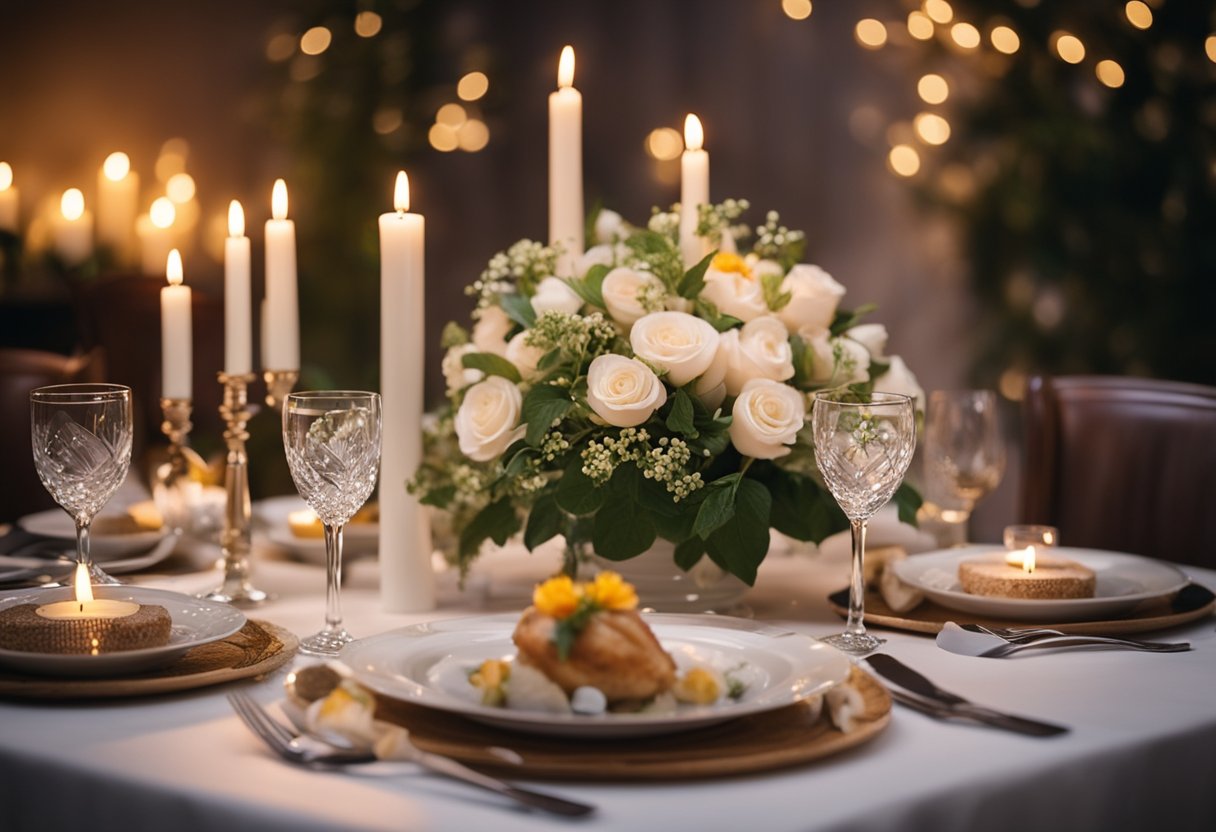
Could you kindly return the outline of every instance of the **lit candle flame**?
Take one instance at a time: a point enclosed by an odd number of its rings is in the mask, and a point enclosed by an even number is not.
[[[153,201],[149,211],[150,220],[156,228],[166,229],[173,225],[176,218],[176,210],[171,200],[162,196]]]
[[[702,149],[704,137],[703,128],[699,118],[694,114],[689,113],[686,117],[684,128],[684,138],[686,150],[694,151]]]
[[[6,162],[0,162],[0,191],[6,190],[12,185],[13,179],[13,172],[10,164]]]
[[[558,84],[559,88],[567,88],[573,85],[575,62],[574,52],[572,46],[566,45],[562,50],[559,61],[558,76]]]
[[[275,220],[286,220],[288,211],[288,197],[286,184],[283,179],[277,179],[274,184],[272,192],[272,215]]]
[[[108,180],[116,182],[120,181],[126,177],[130,171],[130,161],[128,155],[122,152],[115,152],[108,155],[103,164],[103,173]]]
[[[85,206],[83,194],[78,188],[71,188],[65,191],[61,199],[61,210],[63,217],[69,221],[75,221],[80,219],[83,215]]]
[[[78,563],[76,567],[74,584],[75,588],[75,598],[78,603],[82,604],[92,602],[94,597],[91,587],[91,582],[87,566],[83,563]]]
[[[1019,566],[1027,573],[1031,573],[1035,570],[1036,562],[1036,554],[1034,546],[1032,545],[1023,549],[1012,552],[1006,555],[1006,562],[1012,566]]]
[[[404,171],[399,171],[396,178],[394,192],[394,202],[395,210],[399,212],[405,212],[409,210],[410,204],[410,190],[408,176]]]
[[[167,282],[172,286],[177,286],[182,284],[183,280],[183,269],[181,256],[177,248],[170,250],[167,260],[166,271]]]
[[[232,200],[229,205],[228,222],[229,236],[238,238],[245,236],[245,219],[243,209],[238,200]]]

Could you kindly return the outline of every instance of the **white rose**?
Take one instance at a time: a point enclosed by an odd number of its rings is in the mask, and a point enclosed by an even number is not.
[[[768,274],[779,275],[784,275],[784,270],[779,262],[769,259],[760,259],[753,255],[749,255],[746,260],[753,276],[758,280]]]
[[[884,325],[873,323],[855,326],[845,332],[846,336],[862,344],[874,359],[883,359],[888,339],[888,333]]]
[[[568,314],[575,314],[582,308],[582,300],[562,279],[555,277],[546,277],[538,283],[535,294],[531,297],[531,305],[538,316],[547,311],[556,311]]]
[[[529,380],[537,376],[537,364],[545,353],[543,349],[526,344],[525,340],[529,331],[525,330],[518,333],[507,344],[505,356],[520,372],[523,379]]]
[[[471,384],[478,382],[485,376],[481,370],[463,367],[462,360],[464,355],[480,351],[471,342],[461,345],[450,347],[446,352],[442,360],[441,365],[446,384],[446,388],[449,395]]]
[[[802,326],[827,327],[831,325],[838,305],[846,289],[819,266],[800,264],[793,267],[785,277],[781,285],[781,292],[791,294],[791,301],[776,313],[791,332],[797,332]]]
[[[667,370],[667,379],[674,387],[682,386],[705,373],[713,363],[718,349],[719,334],[708,322],[684,312],[662,311],[643,316],[634,323],[630,336],[630,342],[636,356]]]
[[[770,313],[760,281],[739,271],[720,271],[712,266],[705,272],[705,286],[700,295],[715,305],[721,313],[735,317],[746,322]]]
[[[478,317],[471,334],[472,341],[478,351],[490,353],[501,356],[505,354],[507,345],[506,336],[514,324],[501,307],[491,305],[479,310]]]
[[[800,328],[797,334],[801,337],[812,356],[811,376],[810,381],[815,384],[823,385],[830,381],[835,371],[835,360],[830,331],[825,327],[804,326]]]
[[[602,285],[602,293],[607,310],[613,319],[627,328],[648,313],[639,301],[638,294],[643,287],[656,287],[659,291],[654,297],[660,297],[664,286],[661,281],[651,273],[618,266],[604,277]]]
[[[748,322],[741,328],[721,334],[719,350],[725,350],[727,359],[725,377],[726,392],[731,395],[738,395],[750,379],[767,379],[782,381],[794,375],[792,352],[785,327],[775,316],[767,315]]]
[[[628,247],[622,243],[610,244],[594,245],[581,255],[576,262],[576,275],[583,276],[592,266],[601,265],[612,267],[627,261],[630,251]]]
[[[787,454],[804,424],[806,409],[804,397],[799,391],[781,382],[765,379],[752,379],[746,384],[733,405],[731,425],[729,431],[732,443],[741,454],[758,459],[773,459]]]
[[[892,356],[887,359],[889,366],[888,371],[875,380],[873,389],[877,392],[886,392],[906,395],[915,399],[917,410],[923,412],[925,405],[925,394],[914,375],[900,356]]]
[[[468,390],[453,422],[461,450],[469,459],[484,462],[500,456],[510,444],[523,435],[525,428],[519,424],[522,406],[522,396],[517,386],[501,376],[491,376]]]
[[[625,236],[627,232],[622,216],[618,213],[609,209],[601,209],[596,218],[594,229],[596,242],[601,243],[613,243],[619,238]]]
[[[603,421],[615,427],[632,427],[642,423],[667,400],[666,391],[662,383],[652,370],[638,360],[615,354],[606,354],[593,359],[588,371],[588,403]]]

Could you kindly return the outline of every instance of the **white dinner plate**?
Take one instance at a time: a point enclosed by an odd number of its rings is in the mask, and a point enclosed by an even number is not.
[[[167,530],[163,527],[156,530],[139,531],[123,534],[90,533],[90,554],[97,563],[104,566],[106,562],[149,551],[167,535]],[[30,533],[61,539],[68,542],[65,550],[75,551],[75,521],[63,510],[57,508],[22,517],[17,521],[20,526]]]
[[[262,526],[268,540],[287,549],[306,562],[324,565],[326,552],[323,538],[302,538],[293,534],[288,524],[288,517],[291,512],[307,509],[307,505],[301,497],[291,495],[269,498],[253,504],[253,515]],[[377,553],[379,540],[379,525],[375,523],[356,523],[345,526],[343,534],[343,552],[344,560]]]
[[[355,641],[342,649],[341,658],[361,683],[384,695],[461,715],[488,724],[529,733],[573,737],[626,737],[663,734],[706,726],[742,716],[783,707],[825,691],[847,679],[852,664],[843,653],[816,639],[743,620],[719,616],[668,614],[648,614],[644,618],[680,669],[702,663],[733,674],[747,685],[739,699],[708,706],[681,705],[674,714],[603,714],[594,716],[513,710],[482,705],[477,690],[467,682],[468,673],[490,658],[511,658],[517,651],[511,639],[518,613],[424,623]]]
[[[227,604],[203,600],[179,593],[142,587],[99,585],[92,587],[95,598],[133,601],[142,604],[155,604],[165,607],[172,619],[170,641],[164,646],[94,655],[65,655],[0,649],[0,664],[27,673],[52,676],[105,677],[137,673],[170,663],[192,648],[225,638],[241,629],[246,624],[246,617],[241,611]],[[4,597],[0,602],[0,610],[23,604],[44,604],[74,598],[74,587],[39,589]]]
[[[1006,552],[994,544],[969,546],[911,556],[894,564],[897,576],[904,582],[923,591],[930,599],[948,608],[985,616],[1031,621],[1082,621],[1115,617],[1129,613],[1140,603],[1174,594],[1190,581],[1181,570],[1168,563],[1135,555],[1092,549],[1060,547],[1049,550],[1052,556],[1073,560],[1093,570],[1096,578],[1095,597],[1076,599],[1014,599],[973,595],[963,591],[958,578],[958,566],[961,561],[976,559],[1003,562]]]

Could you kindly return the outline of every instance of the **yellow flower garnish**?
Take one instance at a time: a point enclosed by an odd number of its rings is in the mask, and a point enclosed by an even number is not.
[[[565,619],[575,612],[579,603],[582,588],[575,585],[571,578],[565,575],[559,575],[544,582],[535,588],[533,596],[533,604],[542,613],[559,620]]]
[[[636,608],[638,604],[638,598],[634,587],[623,579],[618,573],[606,571],[598,574],[592,583],[585,585],[584,594],[589,600],[601,608],[611,610],[628,610]]]
[[[746,278],[751,279],[752,275],[751,270],[744,259],[737,254],[733,253],[722,252],[715,255],[711,262],[711,268],[717,271],[724,272],[736,272]]]
[[[504,703],[506,696],[504,685],[510,677],[510,666],[507,662],[497,659],[486,659],[468,678],[469,683],[481,690],[482,704],[493,706],[500,706]]]
[[[701,666],[695,666],[687,671],[682,677],[678,679],[673,689],[673,693],[679,701],[692,704],[705,705],[712,704],[717,701],[723,692],[723,687],[717,674]]]

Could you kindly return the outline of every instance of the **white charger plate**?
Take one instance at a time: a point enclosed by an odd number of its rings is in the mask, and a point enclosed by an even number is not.
[[[163,527],[157,530],[140,531],[124,534],[90,533],[90,555],[103,569],[107,560],[115,560],[151,549],[167,535],[167,529]],[[18,524],[28,532],[67,541],[70,545],[65,546],[65,550],[75,551],[75,523],[64,510],[57,508],[19,518]],[[103,516],[113,516],[113,512]]]
[[[52,676],[103,677],[137,673],[170,663],[192,648],[225,638],[241,629],[246,623],[246,616],[235,607],[165,590],[128,586],[97,585],[92,588],[96,598],[132,601],[141,604],[155,604],[165,607],[172,619],[170,639],[165,646],[93,655],[73,655],[42,653],[0,649],[0,664],[27,673]],[[39,589],[7,596],[0,600],[0,611],[21,604],[45,604],[74,598],[74,587]]]
[[[746,715],[780,708],[821,693],[847,679],[852,664],[843,653],[813,638],[744,620],[718,616],[649,613],[644,619],[680,668],[703,663],[722,670],[734,669],[747,683],[741,698],[710,706],[680,706],[675,714],[605,714],[593,716],[513,710],[482,705],[466,676],[487,658],[511,658],[517,651],[510,637],[518,620],[518,613],[424,623],[355,641],[342,649],[340,659],[350,668],[357,680],[376,692],[408,702],[451,712],[491,725],[534,734],[569,737],[614,738],[665,734],[707,726]]]
[[[1050,549],[1050,555],[1078,562],[1096,572],[1095,597],[1076,599],[1015,599],[974,595],[963,591],[958,578],[958,564],[964,560],[988,560],[1003,562],[1006,552],[994,544],[961,547],[911,556],[894,564],[897,576],[906,583],[922,591],[932,600],[948,608],[984,616],[1017,620],[1059,622],[1093,620],[1115,617],[1129,613],[1142,603],[1174,594],[1190,581],[1177,567],[1168,563],[1135,555],[1102,550],[1060,547]]]
[[[297,496],[288,495],[261,500],[253,505],[253,516],[262,526],[267,539],[277,545],[285,548],[304,561],[321,565],[325,564],[326,552],[324,538],[302,538],[293,534],[288,524],[288,516],[293,512],[309,508],[304,500]],[[355,523],[345,526],[343,533],[343,552],[344,560],[377,553],[379,543],[379,523]]]

